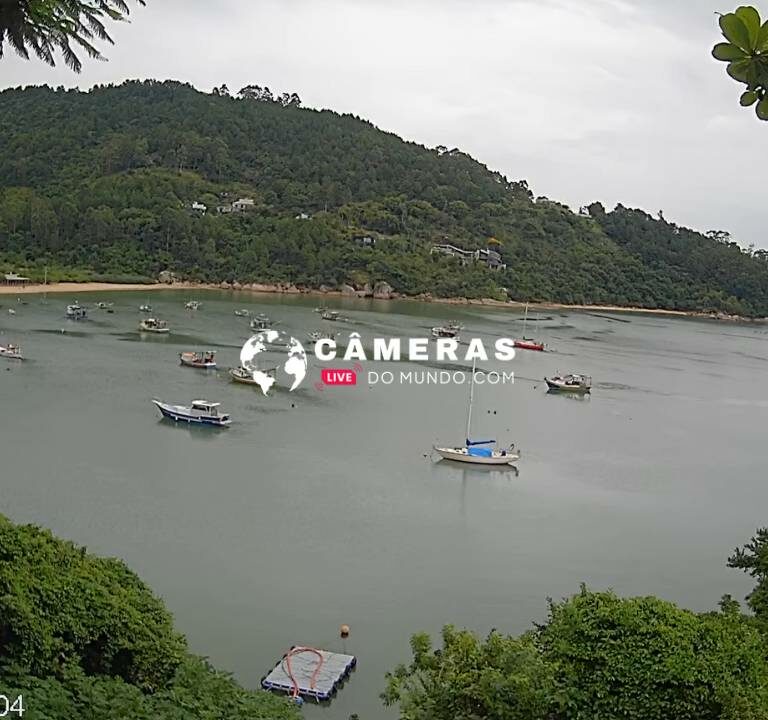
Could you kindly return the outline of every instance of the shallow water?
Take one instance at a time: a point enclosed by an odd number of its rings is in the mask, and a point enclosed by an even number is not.
[[[520,633],[546,614],[546,598],[573,593],[581,582],[627,594],[656,594],[698,610],[712,608],[724,592],[742,598],[750,582],[724,566],[727,554],[766,521],[764,425],[768,400],[760,380],[768,369],[768,335],[763,329],[665,317],[560,312],[536,328],[555,352],[517,354],[515,386],[477,387],[474,429],[522,448],[519,475],[432,462],[431,444],[464,440],[466,387],[382,385],[316,389],[321,366],[312,360],[308,379],[298,391],[265,397],[253,388],[231,384],[224,369],[212,374],[179,367],[177,354],[184,349],[216,349],[222,366],[237,365],[240,345],[251,333],[233,309],[246,306],[280,320],[279,328],[301,339],[321,325],[313,299],[201,293],[202,310],[184,311],[185,292],[153,292],[149,301],[174,330],[170,337],[141,337],[136,331],[143,293],[83,294],[80,302],[115,301],[115,314],[91,309],[92,320],[76,324],[63,318],[68,297],[31,298],[24,307],[0,297],[0,339],[21,342],[29,361],[0,363],[0,512],[19,522],[38,522],[100,554],[120,556],[165,599],[193,648],[253,687],[291,644],[308,644],[358,655],[358,669],[329,708],[306,707],[306,717],[344,718],[355,711],[365,720],[395,716],[378,701],[385,671],[408,658],[408,635],[421,630],[437,633],[443,623]],[[455,317],[467,327],[463,334],[491,340],[520,332],[519,314],[488,308],[336,299],[329,304],[350,320],[333,328],[364,335],[424,336],[432,325]],[[225,432],[208,432],[160,423],[150,400],[154,395],[178,403],[200,396],[220,401],[236,422]],[[596,384],[591,399],[547,395],[541,378],[557,370],[589,373]],[[350,639],[338,639],[339,624],[351,625]]]

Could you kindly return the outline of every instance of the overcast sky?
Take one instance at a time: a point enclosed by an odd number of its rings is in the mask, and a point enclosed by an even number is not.
[[[768,125],[738,106],[739,87],[708,54],[719,37],[714,10],[734,10],[738,0],[216,0],[148,0],[148,6],[134,10],[130,23],[112,27],[116,45],[105,49],[109,62],[86,61],[81,75],[14,57],[9,50],[0,63],[0,87],[42,83],[84,87],[131,78],[177,78],[205,90],[225,82],[233,92],[246,84],[268,85],[273,91],[297,91],[306,105],[357,114],[405,138],[430,146],[458,147],[513,179],[527,178],[534,192],[578,207],[598,199],[611,208],[618,202],[655,213],[661,208],[668,220],[700,229],[729,229],[740,243],[768,247],[765,225]]]

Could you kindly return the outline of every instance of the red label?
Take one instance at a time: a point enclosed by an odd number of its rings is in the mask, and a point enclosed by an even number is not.
[[[321,377],[324,384],[329,385],[356,385],[357,379],[356,371],[344,369],[333,369],[325,368],[321,370]]]

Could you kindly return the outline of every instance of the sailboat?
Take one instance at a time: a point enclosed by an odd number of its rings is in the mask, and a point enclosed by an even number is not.
[[[544,342],[526,337],[526,332],[529,304],[526,302],[523,326],[523,337],[519,339],[514,339],[514,347],[516,348],[537,351],[544,351],[545,347]]]
[[[496,440],[471,440],[471,425],[475,378],[476,360],[473,362],[468,405],[465,446],[459,447],[443,447],[433,446],[433,450],[437,452],[442,458],[455,461],[480,465],[506,465],[514,463],[520,458],[519,451],[516,451],[514,445],[504,448],[495,447]]]

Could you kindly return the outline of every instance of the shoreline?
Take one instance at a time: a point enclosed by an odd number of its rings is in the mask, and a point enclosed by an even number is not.
[[[527,303],[516,301],[502,301],[493,299],[441,298],[428,295],[412,296],[375,297],[365,296],[359,293],[351,294],[329,289],[307,289],[273,284],[233,285],[226,283],[195,283],[178,281],[173,283],[129,284],[94,282],[60,282],[45,284],[29,284],[22,286],[0,285],[0,296],[17,296],[50,293],[55,294],[93,292],[109,292],[132,291],[136,292],[215,290],[258,295],[304,295],[312,297],[326,297],[359,299],[398,300],[448,305],[479,306],[513,309],[524,309]],[[565,304],[552,302],[529,303],[529,308],[535,311],[575,311],[629,313],[692,318],[747,323],[765,323],[768,318],[753,318],[716,313],[608,305]]]

